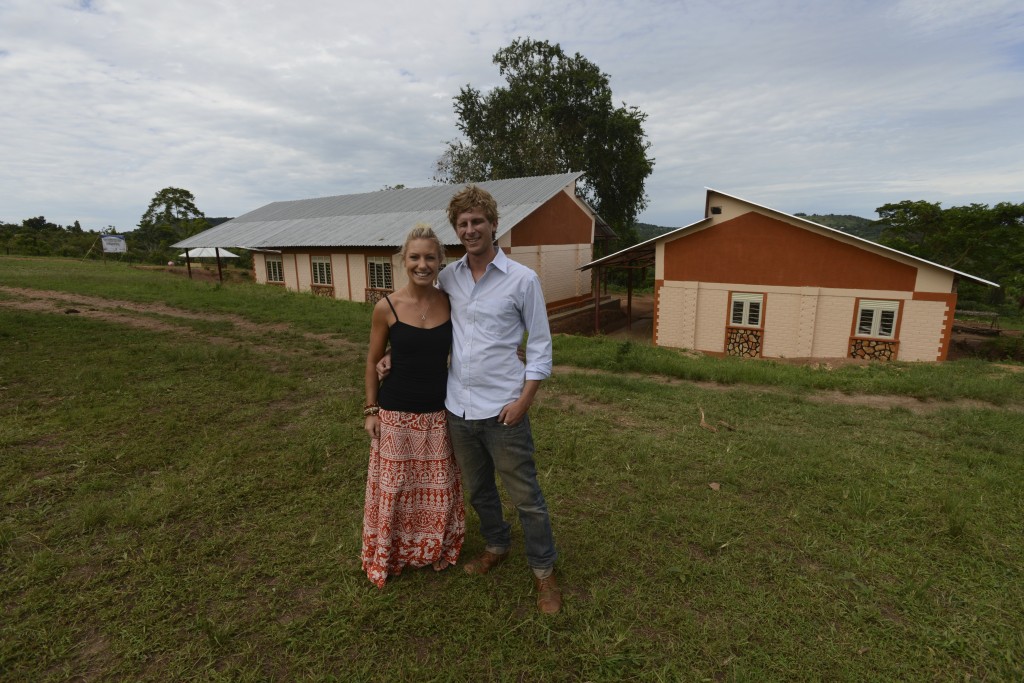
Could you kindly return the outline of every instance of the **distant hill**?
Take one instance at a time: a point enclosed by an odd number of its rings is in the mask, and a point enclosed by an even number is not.
[[[834,228],[868,240],[877,241],[881,235],[882,227],[877,221],[852,215],[843,215],[829,214],[825,215],[797,213],[794,215],[828,227]]]
[[[636,223],[635,227],[639,238],[639,242],[643,242],[666,233],[677,228],[673,227],[666,227],[643,223]]]

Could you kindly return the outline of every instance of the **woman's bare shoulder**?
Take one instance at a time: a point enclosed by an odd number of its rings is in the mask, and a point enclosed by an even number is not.
[[[392,294],[390,306],[388,300],[384,297],[378,300],[374,306],[372,313],[373,320],[388,320],[395,317],[394,313],[392,311],[392,306],[396,303]]]

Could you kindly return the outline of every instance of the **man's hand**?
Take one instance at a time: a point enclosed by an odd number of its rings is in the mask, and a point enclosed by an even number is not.
[[[391,369],[391,357],[390,352],[384,355],[376,365],[376,369],[379,381],[381,381],[387,377]]]
[[[498,418],[498,422],[507,426],[514,426],[520,423],[528,412],[532,404],[540,386],[540,380],[525,380],[523,391],[518,399],[504,406],[499,413]]]
[[[498,421],[505,426],[513,426],[518,424],[529,411],[530,401],[524,397],[521,398],[503,407],[498,416]]]

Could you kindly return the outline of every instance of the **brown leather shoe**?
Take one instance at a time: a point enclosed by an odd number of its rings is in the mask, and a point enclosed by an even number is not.
[[[480,555],[467,562],[464,566],[464,571],[468,574],[482,575],[486,574],[492,569],[504,561],[508,557],[509,552],[500,555],[484,550]]]
[[[544,614],[554,614],[560,611],[562,604],[562,598],[561,591],[557,585],[554,573],[544,579],[534,578],[537,595],[537,605],[540,612]]]

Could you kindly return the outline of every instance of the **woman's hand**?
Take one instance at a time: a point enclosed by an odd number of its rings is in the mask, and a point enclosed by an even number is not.
[[[369,415],[371,416],[366,416],[364,426],[366,433],[373,439],[377,439],[380,435],[379,419],[377,415]]]

